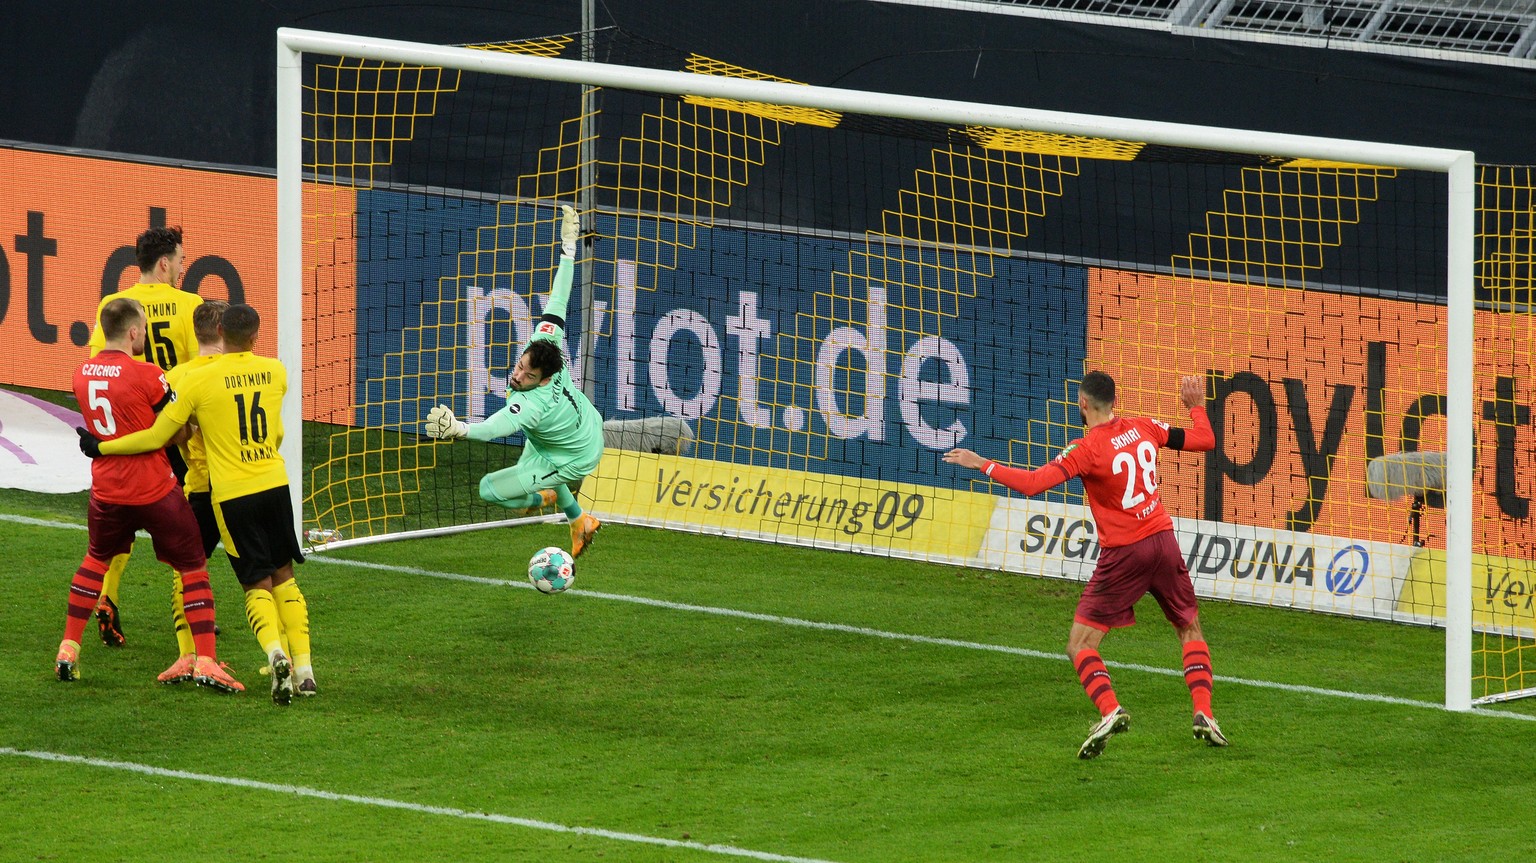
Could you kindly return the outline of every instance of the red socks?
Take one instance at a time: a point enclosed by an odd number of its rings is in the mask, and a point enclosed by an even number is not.
[[[100,598],[103,577],[108,567],[108,563],[93,558],[87,555],[71,581],[69,595],[64,639],[80,643],[87,623],[91,617]]]
[[[1099,710],[1102,716],[1107,716],[1119,706],[1109,675],[1100,655],[1096,650],[1089,648],[1081,651],[1072,659],[1085,692]]]
[[[1211,702],[1213,680],[1208,644],[1204,641],[1192,641],[1183,644],[1183,659],[1185,680],[1190,692],[1194,711],[1213,717]],[[1110,678],[1099,652],[1092,649],[1084,649],[1072,659],[1084,690],[1104,717],[1120,706]]]
[[[183,595],[183,607],[197,655],[216,659],[215,618],[214,598],[206,569],[182,573]]]
[[[1185,679],[1190,692],[1194,711],[1212,717],[1211,701],[1213,680],[1208,644],[1203,640],[1183,643],[1183,658]]]

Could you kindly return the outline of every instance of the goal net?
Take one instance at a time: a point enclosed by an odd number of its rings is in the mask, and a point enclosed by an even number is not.
[[[442,402],[473,421],[501,408],[508,373],[539,312],[556,266],[558,204],[577,205],[585,229],[568,323],[567,359],[607,422],[604,462],[578,489],[584,505],[610,521],[1086,580],[1100,551],[1079,482],[1029,500],[939,460],[956,445],[1016,466],[1040,466],[1083,432],[1075,403],[1082,374],[1100,368],[1118,381],[1118,412],[1188,424],[1175,393],[1179,375],[1202,375],[1218,445],[1209,455],[1162,452],[1158,481],[1200,596],[1447,628],[1446,704],[1507,698],[1536,686],[1532,633],[1531,441],[1533,181],[1530,170],[1474,166],[1469,153],[1132,121],[809,87],[728,62],[600,33],[606,63],[580,62],[580,36],[457,49],[288,30],[279,32],[280,313],[285,361],[302,369],[303,435],[292,435],[291,464],[304,464],[303,520],[310,541],[331,546],[507,523],[475,494],[481,474],[513,463],[520,441],[435,443],[419,434],[427,410]]]

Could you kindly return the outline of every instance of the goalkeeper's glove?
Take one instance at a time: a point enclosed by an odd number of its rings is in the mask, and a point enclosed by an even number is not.
[[[94,459],[103,455],[100,449],[100,440],[82,427],[76,427],[76,431],[79,438],[79,447],[81,452],[88,457]]]
[[[424,427],[426,434],[430,437],[441,440],[446,439],[463,438],[469,433],[467,424],[455,418],[454,414],[447,406],[439,405],[429,411]]]
[[[577,244],[580,234],[580,224],[575,208],[569,205],[561,205],[562,216],[560,232],[561,238],[562,254],[574,260],[576,253]]]

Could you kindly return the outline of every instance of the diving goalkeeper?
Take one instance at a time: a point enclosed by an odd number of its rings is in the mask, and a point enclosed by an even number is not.
[[[487,474],[480,480],[479,493],[483,501],[518,511],[557,504],[570,522],[573,556],[581,556],[601,526],[599,519],[583,511],[567,484],[585,478],[597,468],[603,453],[602,417],[584,393],[572,383],[562,351],[566,310],[570,293],[579,227],[575,208],[562,205],[561,252],[551,291],[535,330],[511,372],[505,406],[480,424],[459,421],[450,408],[441,404],[431,409],[424,425],[427,436],[444,441],[463,437],[486,442],[522,431],[526,442],[516,465]]]

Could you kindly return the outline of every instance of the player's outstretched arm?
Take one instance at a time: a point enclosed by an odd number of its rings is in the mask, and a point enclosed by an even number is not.
[[[99,450],[102,455],[125,455],[142,453],[164,448],[184,425],[184,421],[179,421],[162,411],[152,427],[114,439],[100,442]]]
[[[1196,376],[1183,376],[1180,381],[1179,392],[1180,401],[1189,412],[1192,422],[1192,428],[1183,431],[1182,438],[1178,446],[1171,446],[1174,442],[1170,436],[1170,447],[1181,450],[1200,452],[1212,450],[1215,445],[1214,431],[1204,406],[1205,387],[1203,378]]]
[[[973,451],[963,448],[955,448],[944,454],[941,458],[947,463],[955,464],[968,468],[980,470],[985,468],[988,461]]]
[[[452,410],[445,405],[438,405],[429,411],[427,419],[423,424],[424,432],[430,437],[441,440],[466,438],[477,441],[487,441],[506,437],[522,429],[521,411],[515,414],[506,407],[480,423],[467,423],[456,418]]]
[[[543,308],[541,320],[550,322],[560,329],[564,329],[573,279],[574,261],[580,228],[576,210],[571,205],[561,205],[561,252],[549,296]],[[536,329],[535,337],[539,337],[544,332]]]
[[[523,409],[523,404],[518,404],[515,413],[510,404],[490,416],[484,422],[468,424],[468,438],[477,441],[488,441],[503,438],[522,430],[530,413]]]
[[[979,470],[986,474],[989,478],[1025,495],[1035,495],[1054,487],[1070,478],[1065,469],[1053,462],[1041,468],[1032,470],[1005,466],[984,458],[969,449],[957,448],[944,454],[942,458],[945,462]]]

